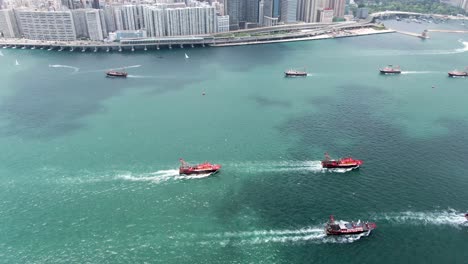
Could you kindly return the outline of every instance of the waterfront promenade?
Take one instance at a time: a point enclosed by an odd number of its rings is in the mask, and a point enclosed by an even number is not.
[[[191,36],[135,39],[125,39],[118,42],[84,41],[52,41],[21,39],[0,39],[0,46],[21,49],[41,49],[65,51],[82,51],[80,52],[93,51],[134,51],[137,49],[142,50],[179,47],[182,48],[199,46],[203,47],[208,46],[228,46],[296,41],[365,35],[374,34],[388,33],[394,31],[374,30],[375,25],[366,21],[364,22],[349,22],[325,24],[313,23],[304,23],[292,25],[284,25],[273,27],[242,30],[222,34]],[[367,29],[365,34],[358,30]]]

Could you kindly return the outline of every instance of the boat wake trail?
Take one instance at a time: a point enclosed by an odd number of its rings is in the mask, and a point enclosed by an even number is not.
[[[323,172],[327,171],[322,168],[321,161],[266,161],[264,162],[251,162],[232,164],[227,165],[226,167],[233,168],[240,171],[247,172],[298,172],[302,171],[307,172]]]
[[[128,68],[126,69],[131,68],[137,68],[143,66],[141,65],[131,65],[129,66],[118,67],[121,68]]]
[[[437,73],[441,73],[443,72],[431,71],[402,71],[401,74],[430,74]]]
[[[412,212],[410,211],[398,213],[387,213],[380,216],[375,219],[380,220],[384,220],[389,222],[398,224],[402,223],[406,224],[425,225],[448,225],[457,227],[467,225],[467,221],[464,216],[465,212],[459,212],[455,210],[445,210],[447,211],[423,212]]]
[[[175,169],[170,170],[160,170],[155,172],[138,174],[126,173],[121,174],[116,176],[115,178],[120,180],[133,181],[139,181],[156,183],[160,183],[172,180],[194,179],[198,179],[205,178],[211,175],[211,173],[206,174],[190,175],[179,175],[179,170]]]
[[[361,238],[369,235],[369,233],[365,233],[356,235],[334,236],[327,236],[324,229],[323,225],[321,226],[308,227],[292,230],[262,230],[248,231],[234,232],[214,233],[203,235],[205,239],[201,244],[213,243],[223,245],[250,245],[274,243],[288,243],[293,244],[298,243],[351,243],[360,239]]]
[[[49,63],[49,67],[54,68],[66,68],[73,69],[75,74],[77,72],[78,72],[80,68],[72,66],[66,65],[50,65]]]
[[[127,78],[158,78],[154,76],[149,76],[135,75],[127,75]]]

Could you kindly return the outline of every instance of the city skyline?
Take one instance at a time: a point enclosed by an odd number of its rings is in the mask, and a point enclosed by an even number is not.
[[[109,41],[118,40],[120,35],[139,37],[155,37],[201,35],[223,32],[234,30],[301,22],[329,22],[335,17],[344,15],[345,0],[225,0],[204,2],[192,0],[183,1],[175,0],[68,0],[46,0],[42,1],[24,0],[4,0],[0,14],[0,31],[3,37],[12,38],[23,38],[41,40],[62,40],[69,41],[79,39],[87,39],[95,41]],[[134,31],[122,33],[122,31]]]

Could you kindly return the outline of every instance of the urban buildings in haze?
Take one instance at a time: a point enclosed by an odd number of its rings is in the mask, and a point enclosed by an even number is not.
[[[109,41],[116,36],[144,36],[148,38],[195,35],[200,35],[239,29],[278,25],[282,23],[313,22],[329,22],[335,17],[344,17],[345,0],[170,0],[0,0],[0,37],[9,38],[24,38],[40,40],[54,40],[67,41],[79,39],[87,39],[95,41]]]

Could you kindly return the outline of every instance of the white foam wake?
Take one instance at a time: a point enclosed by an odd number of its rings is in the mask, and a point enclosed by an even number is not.
[[[401,74],[427,74],[440,73],[442,72],[430,71],[402,71]]]
[[[127,75],[128,78],[158,78],[154,76],[149,76],[137,75]]]
[[[54,68],[67,68],[72,69],[75,71],[73,72],[78,72],[80,68],[72,66],[66,65],[56,65],[58,64],[50,65],[49,63],[49,67]]]
[[[213,233],[205,235],[205,236],[210,238],[209,242],[205,241],[200,243],[217,243],[222,245],[231,244],[253,244],[280,243],[299,243],[303,242],[314,243],[350,243],[358,240],[363,237],[368,236],[370,232],[355,235],[333,236],[327,236],[324,229],[324,225],[320,226],[308,227],[297,229],[271,230],[259,230],[249,231],[231,232]]]
[[[143,181],[147,182],[160,183],[165,182],[171,180],[194,179],[198,179],[205,178],[211,175],[211,173],[206,174],[190,175],[179,175],[179,170],[175,169],[170,170],[160,170],[155,172],[147,173],[136,174],[128,173],[124,173],[116,176],[116,179],[131,181]]]
[[[261,162],[248,162],[238,163],[226,165],[226,167],[234,168],[236,170],[247,172],[298,172],[302,171],[311,172],[324,172],[320,161],[263,161]]]
[[[465,213],[454,210],[445,210],[447,211],[424,212],[414,212],[410,211],[398,213],[387,213],[380,216],[376,219],[384,220],[395,223],[399,223],[421,225],[443,225],[460,226],[468,224],[468,222],[464,216]]]

